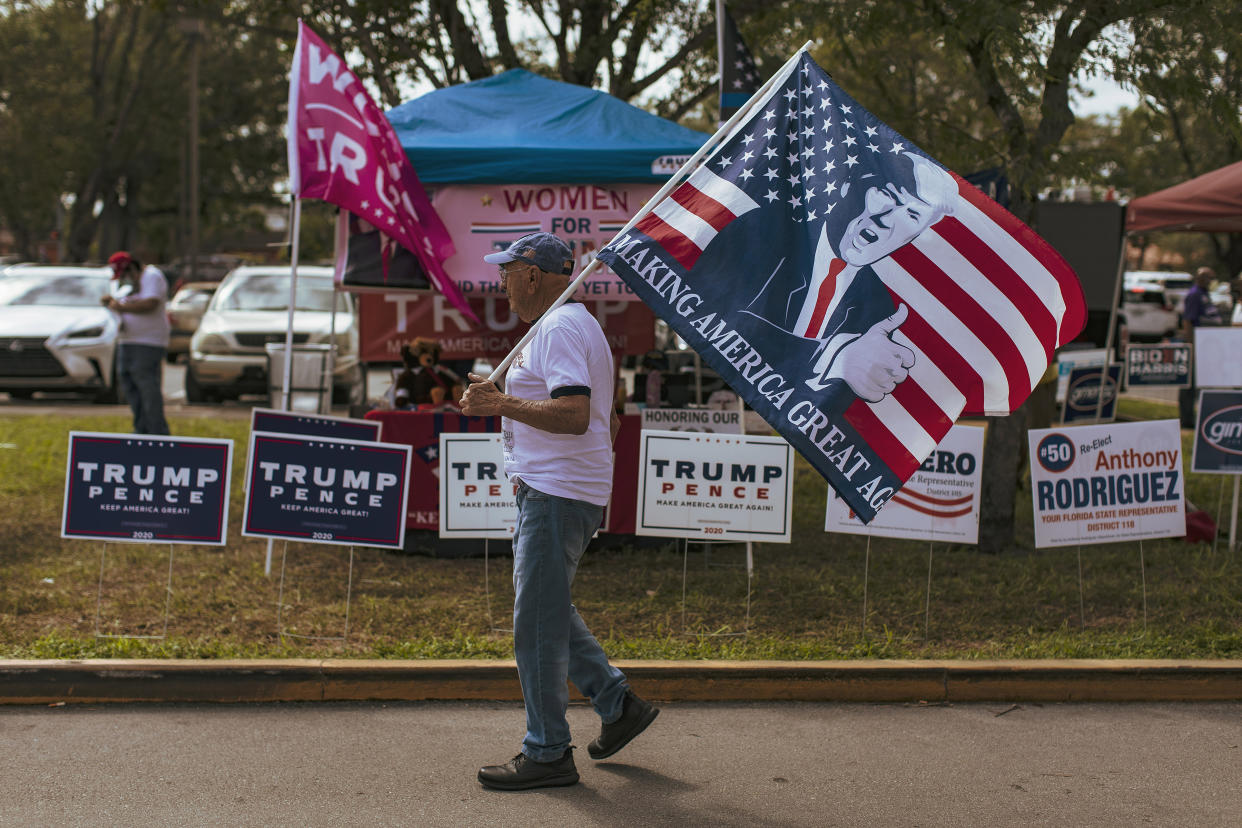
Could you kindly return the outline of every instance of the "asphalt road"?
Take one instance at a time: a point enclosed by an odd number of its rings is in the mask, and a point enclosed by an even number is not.
[[[608,762],[594,763],[578,749],[579,786],[509,794],[483,790],[474,778],[479,764],[505,761],[516,752],[522,729],[522,709],[515,703],[319,704],[0,708],[0,825],[293,825],[456,826],[460,825],[885,826],[1237,826],[1242,819],[1242,703],[1018,705],[667,704],[649,731]],[[573,707],[569,717],[578,743],[585,747],[599,727],[589,707]]]

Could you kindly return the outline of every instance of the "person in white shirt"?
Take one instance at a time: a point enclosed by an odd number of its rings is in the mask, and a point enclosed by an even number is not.
[[[504,393],[484,377],[474,374],[461,402],[465,415],[501,416],[506,475],[517,484],[518,517],[514,535],[514,650],[526,707],[527,731],[519,755],[503,765],[484,766],[477,775],[481,784],[491,789],[512,790],[575,784],[578,780],[566,717],[568,703],[567,678],[590,700],[603,723],[600,736],[587,747],[592,759],[603,759],[619,751],[654,720],[659,710],[633,693],[623,673],[614,667],[571,603],[571,586],[581,556],[600,524],[611,492],[613,469],[612,443],[620,423],[613,409],[614,369],[610,349],[597,319],[580,304],[572,301],[548,310],[569,285],[574,254],[562,240],[549,233],[532,233],[512,243],[507,250],[484,256],[486,261],[500,266],[501,284],[512,310],[525,323],[538,322],[537,332],[508,368]]]
[[[170,326],[165,310],[167,299],[167,282],[162,272],[153,266],[144,266],[128,252],[118,251],[109,258],[109,264],[113,269],[113,287],[110,295],[101,300],[104,305],[119,315],[121,323],[116,357],[117,377],[133,413],[134,433],[168,435],[169,429],[163,412],[162,372],[169,342]]]

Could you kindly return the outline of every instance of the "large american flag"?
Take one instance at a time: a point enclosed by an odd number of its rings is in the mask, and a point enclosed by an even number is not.
[[[961,414],[1008,415],[1024,401],[1044,374],[1055,348],[1076,336],[1086,320],[1081,288],[1071,269],[1053,249],[1020,221],[866,111],[803,52],[774,79],[767,94],[670,194],[598,255],[821,472],[863,519],[868,521],[925,459]],[[841,367],[864,351],[868,360],[887,352],[899,377],[882,394],[851,383]]]

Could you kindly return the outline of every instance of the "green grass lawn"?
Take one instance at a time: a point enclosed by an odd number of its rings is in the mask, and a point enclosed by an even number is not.
[[[749,602],[744,545],[613,545],[588,551],[575,582],[576,605],[613,657],[624,658],[842,659],[847,658],[1242,658],[1242,568],[1224,543],[1192,545],[1176,540],[1035,551],[1029,489],[1018,492],[1018,528],[1012,552],[987,556],[970,547],[857,537],[823,532],[826,483],[799,459],[795,490],[793,544],[756,544]],[[0,416],[0,494],[6,507],[0,522],[0,657],[273,657],[486,658],[510,655],[507,622],[512,599],[511,561],[506,557],[447,559],[411,556],[367,548],[355,549],[347,639],[334,641],[345,633],[349,551],[346,547],[288,544],[283,589],[278,576],[284,544],[277,542],[274,575],[263,575],[266,541],[239,536],[247,419],[172,419],[177,434],[233,438],[235,444],[230,536],[227,547],[174,546],[170,571],[168,546],[108,545],[101,579],[103,543],[59,538],[68,430],[127,431],[127,416]],[[1188,475],[1188,497],[1213,514],[1227,495],[1220,476]],[[1150,418],[1176,416],[1173,406],[1123,401],[1121,416]],[[286,634],[277,634],[277,601]]]

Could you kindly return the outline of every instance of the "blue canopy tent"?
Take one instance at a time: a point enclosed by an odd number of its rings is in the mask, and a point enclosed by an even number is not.
[[[604,92],[549,79],[516,68],[490,78],[436,90],[389,110],[387,116],[421,180],[427,184],[575,182],[657,182],[665,180],[710,137],[646,112]],[[677,163],[657,165],[657,158],[682,156]]]

